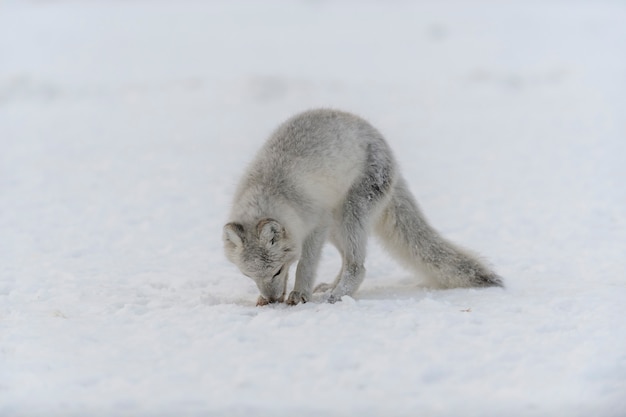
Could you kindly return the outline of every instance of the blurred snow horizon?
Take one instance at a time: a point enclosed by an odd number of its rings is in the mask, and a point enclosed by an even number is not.
[[[4,1],[0,8],[0,416],[67,415],[327,415],[624,416],[626,412],[626,186],[626,4],[617,1],[579,2],[350,2],[273,0],[265,2]],[[291,114],[313,107],[335,107],[364,116],[387,137],[410,187],[431,223],[450,239],[482,254],[505,278],[506,289],[436,291],[425,287],[371,242],[365,283],[352,300],[331,306],[315,301],[289,309],[285,306],[254,307],[257,288],[223,258],[221,236],[234,188],[245,166],[272,130]],[[338,271],[338,255],[329,248],[324,254],[317,281],[329,281]]]

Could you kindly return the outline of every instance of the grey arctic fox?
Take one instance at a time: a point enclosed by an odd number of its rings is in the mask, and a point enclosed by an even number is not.
[[[432,285],[442,288],[502,286],[501,278],[472,254],[443,238],[426,220],[400,173],[392,152],[381,134],[366,121],[352,114],[335,110],[319,109],[298,114],[280,125],[261,149],[246,171],[236,191],[229,222],[223,228],[223,238],[226,257],[255,282],[260,292],[257,305],[284,301],[290,266],[298,261],[294,288],[285,303],[293,305],[310,300],[323,245],[328,240],[340,251],[342,266],[333,284],[319,284],[314,291],[330,292],[327,300],[332,303],[356,292],[364,278],[368,236],[372,230],[393,256],[403,264],[425,276]]]

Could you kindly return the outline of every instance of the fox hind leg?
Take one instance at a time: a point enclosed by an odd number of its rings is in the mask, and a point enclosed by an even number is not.
[[[377,217],[390,197],[389,190],[391,186],[391,166],[369,165],[369,167],[378,171],[367,173],[364,178],[352,187],[340,211],[336,216],[336,225],[335,242],[342,255],[343,262],[340,275],[332,290],[328,301],[333,303],[341,299],[345,295],[351,295],[357,291],[363,280],[365,275],[364,261],[366,256],[367,242],[373,218]]]

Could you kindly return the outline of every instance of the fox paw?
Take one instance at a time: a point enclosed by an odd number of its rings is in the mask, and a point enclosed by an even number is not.
[[[328,299],[327,302],[331,304],[335,304],[337,301],[341,301],[341,297],[337,297],[331,294]]]
[[[297,291],[292,291],[285,302],[289,305],[295,305],[299,303],[305,303],[310,300],[309,299],[310,297],[305,294],[302,293]]]
[[[355,301],[351,296],[350,294],[335,293],[335,294],[331,293],[326,301],[331,304],[335,304],[337,302],[346,302],[346,300],[350,300],[349,303],[350,304],[354,303]]]

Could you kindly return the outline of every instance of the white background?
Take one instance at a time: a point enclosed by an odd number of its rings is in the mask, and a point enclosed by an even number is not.
[[[346,2],[271,2],[7,1],[0,4],[0,416],[320,416],[625,416],[626,404],[626,5],[620,1],[570,2]],[[317,298],[304,305],[255,307],[257,288],[222,256],[221,231],[239,175],[273,128],[296,112],[319,106],[345,109],[369,119],[389,140],[407,180],[430,221],[443,235],[484,255],[505,280],[506,289],[436,291],[425,287],[371,243],[366,281],[354,298],[330,306]],[[317,281],[331,281],[339,268],[338,254],[327,248]]]

